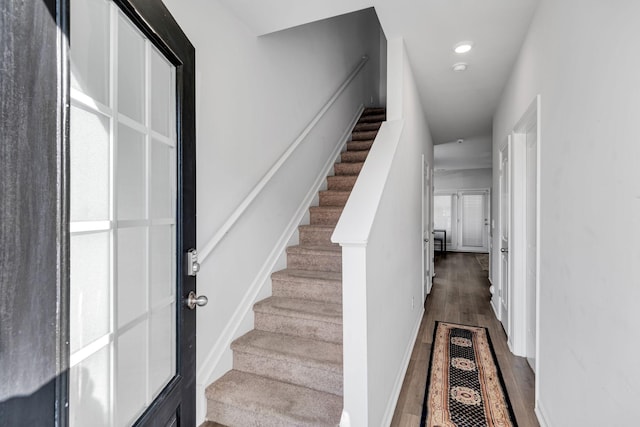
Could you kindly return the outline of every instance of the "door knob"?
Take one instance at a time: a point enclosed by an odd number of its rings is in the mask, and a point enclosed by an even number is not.
[[[502,248],[499,250],[503,253],[508,253],[508,248]]]
[[[430,240],[425,238],[424,241],[426,243],[430,242],[428,241]]]
[[[199,296],[196,296],[195,292],[191,291],[188,296],[185,302],[188,307],[192,310],[193,310],[197,307],[196,306],[200,307],[204,306],[208,303],[208,299],[207,297],[203,295]]]

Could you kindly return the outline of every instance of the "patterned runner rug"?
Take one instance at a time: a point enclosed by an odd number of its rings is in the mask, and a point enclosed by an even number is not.
[[[436,322],[434,333],[430,363],[426,386],[421,425],[429,427],[499,427],[517,426],[515,418],[497,362],[487,329],[483,327],[466,326],[452,323]]]

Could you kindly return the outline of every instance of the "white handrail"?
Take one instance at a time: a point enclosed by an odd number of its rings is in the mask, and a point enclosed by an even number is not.
[[[363,56],[361,60],[347,78],[323,107],[295,140],[262,178],[234,211],[222,226],[199,252],[199,258],[201,263],[209,256],[230,230],[271,179],[288,159],[295,150],[304,140],[311,131],[342,93],[355,78],[364,66],[368,60],[368,56]]]

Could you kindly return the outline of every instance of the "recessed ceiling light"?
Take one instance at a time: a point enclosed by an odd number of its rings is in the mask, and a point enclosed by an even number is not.
[[[455,45],[454,48],[454,52],[461,54],[469,52],[472,48],[474,43],[466,41],[465,42],[461,42]]]
[[[467,70],[468,65],[465,63],[457,63],[452,66],[452,70],[456,72],[459,72]]]

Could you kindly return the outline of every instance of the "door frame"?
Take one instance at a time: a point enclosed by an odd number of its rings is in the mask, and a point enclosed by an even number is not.
[[[512,333],[512,306],[513,294],[511,286],[513,282],[512,254],[509,247],[506,255],[502,255],[502,231],[506,225],[509,246],[512,246],[512,193],[513,189],[512,180],[512,137],[509,135],[505,144],[500,147],[499,154],[498,208],[498,241],[497,250],[500,251],[499,257],[497,307],[493,304],[496,315],[503,325],[507,336],[507,343],[510,349],[512,345],[509,340]],[[503,191],[502,174],[506,175],[507,194],[508,200],[506,209],[504,209],[502,197]],[[504,270],[502,265],[504,256],[507,256],[507,266],[508,270],[505,278]],[[506,170],[502,170],[505,157],[505,151],[508,163]],[[506,314],[506,318],[503,318],[503,306],[507,307]],[[505,299],[505,288],[507,296]]]
[[[527,240],[526,231],[527,219],[526,215],[527,167],[527,157],[526,136],[527,130],[535,125],[537,134],[536,197],[536,263],[535,267],[536,275],[536,320],[535,331],[539,330],[540,260],[540,185],[541,171],[540,164],[541,140],[541,98],[538,94],[531,103],[513,128],[512,137],[512,185],[511,192],[512,216],[511,251],[512,285],[513,305],[512,309],[513,327],[509,341],[512,346],[511,350],[516,355],[526,357],[527,353],[527,304],[526,279],[527,263],[526,254]],[[536,332],[536,366],[539,352],[539,336]]]
[[[427,295],[431,293],[433,273],[433,265],[432,261],[433,257],[432,214],[433,210],[432,205],[433,199],[431,190],[432,186],[432,171],[424,154],[422,156],[422,245],[423,249],[422,266],[422,302],[426,301]],[[429,203],[428,209],[425,209],[425,202]],[[429,273],[427,277],[425,274],[428,267]]]
[[[483,224],[483,245],[486,244],[486,251],[484,246],[480,248],[465,246],[462,243],[463,238],[462,227],[464,216],[462,212],[463,207],[462,200],[462,195],[469,194],[484,195],[484,220],[488,222],[490,221],[490,208],[491,192],[490,188],[480,188],[478,189],[458,189],[456,196],[458,201],[457,204],[456,225],[457,233],[456,231],[457,240],[455,243],[454,250],[465,252],[470,252],[485,253],[489,251],[489,243],[490,237],[487,223]]]

